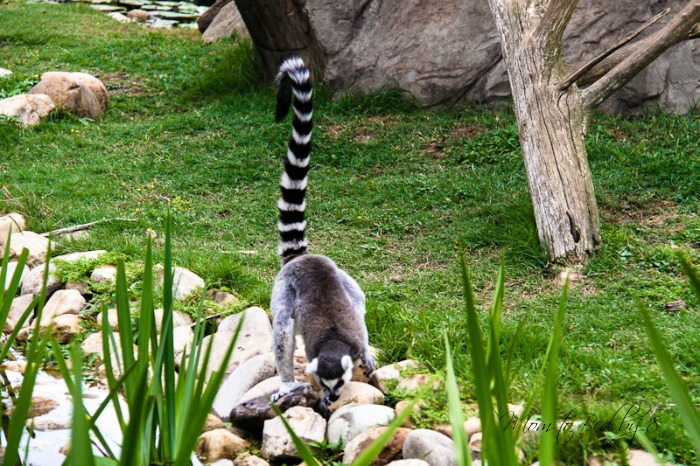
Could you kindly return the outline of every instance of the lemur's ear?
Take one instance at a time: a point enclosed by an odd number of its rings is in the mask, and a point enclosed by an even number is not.
[[[317,372],[318,368],[318,358],[314,358],[312,361],[307,364],[305,371],[306,374],[314,374]]]
[[[348,355],[344,355],[341,359],[341,364],[344,370],[347,371],[353,367],[353,362],[352,358]]]

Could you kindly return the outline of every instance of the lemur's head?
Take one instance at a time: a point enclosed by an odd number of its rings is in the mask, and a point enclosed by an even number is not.
[[[332,402],[339,398],[342,387],[351,380],[353,369],[353,361],[351,357],[347,352],[341,353],[332,350],[337,349],[332,345],[326,345],[316,358],[315,358],[307,365],[306,372],[313,374],[317,382],[322,388],[324,393],[324,397]]]

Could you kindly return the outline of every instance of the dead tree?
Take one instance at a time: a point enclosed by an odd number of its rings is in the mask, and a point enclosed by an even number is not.
[[[700,37],[700,0],[692,0],[662,28],[642,40],[632,41],[644,30],[667,12],[662,12],[609,49],[595,57],[575,71],[568,70],[562,58],[562,38],[578,0],[488,0],[501,38],[503,55],[508,71],[515,111],[518,122],[520,139],[540,241],[551,261],[572,264],[583,264],[601,242],[600,221],[584,141],[588,117],[595,108],[669,48],[680,41]]]

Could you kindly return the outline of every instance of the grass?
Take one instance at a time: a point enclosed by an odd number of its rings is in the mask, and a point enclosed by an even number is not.
[[[275,200],[289,124],[273,125],[274,89],[260,84],[249,44],[228,42],[202,46],[196,31],[156,31],[117,23],[83,5],[24,4],[14,0],[0,6],[0,62],[16,74],[0,83],[2,96],[26,91],[43,71],[88,71],[105,81],[113,102],[100,122],[55,117],[33,129],[0,124],[2,210],[23,212],[31,230],[40,232],[106,218],[133,218],[99,224],[82,240],[55,242],[56,253],[102,248],[141,262],[146,228],[157,230],[153,260],[162,262],[163,225],[170,205],[173,218],[173,261],[209,278],[212,287],[227,286],[248,301],[268,307],[270,286],[278,268]],[[539,249],[524,171],[517,144],[517,125],[509,109],[463,109],[425,112],[394,91],[330,101],[326,90],[318,86],[314,148],[309,193],[310,244],[313,251],[329,255],[359,281],[368,296],[368,321],[371,343],[381,349],[382,363],[412,357],[441,372],[447,354],[440,338],[446,332],[452,348],[454,368],[465,400],[474,399],[466,315],[463,311],[457,241],[464,244],[477,306],[486,309],[494,296],[493,282],[504,256],[507,272],[500,340],[509,345],[521,320],[526,323],[512,351],[510,401],[524,401],[535,385],[545,355],[560,290]],[[609,417],[624,404],[645,400],[658,411],[658,429],[647,436],[667,458],[686,465],[699,461],[657,369],[635,299],[651,310],[653,320],[674,358],[675,367],[697,404],[699,397],[700,340],[700,315],[674,252],[682,250],[696,268],[700,259],[700,177],[700,118],[651,112],[635,117],[594,116],[586,142],[603,221],[603,246],[583,271],[584,281],[570,285],[559,365],[559,415],[571,411]],[[565,463],[616,445],[600,434],[579,435],[559,448]],[[664,313],[664,304],[681,299],[689,304],[678,313]]]

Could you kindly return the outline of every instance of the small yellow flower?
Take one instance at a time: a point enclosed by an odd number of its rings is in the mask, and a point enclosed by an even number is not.
[[[138,212],[136,213],[140,212],[141,209],[140,208],[136,208],[135,207],[134,212]]]
[[[155,187],[152,183],[149,187],[150,189],[154,189]]]
[[[141,192],[142,190],[142,188],[137,188],[137,192]]]
[[[358,216],[358,219],[362,219],[363,217],[362,216]]]

